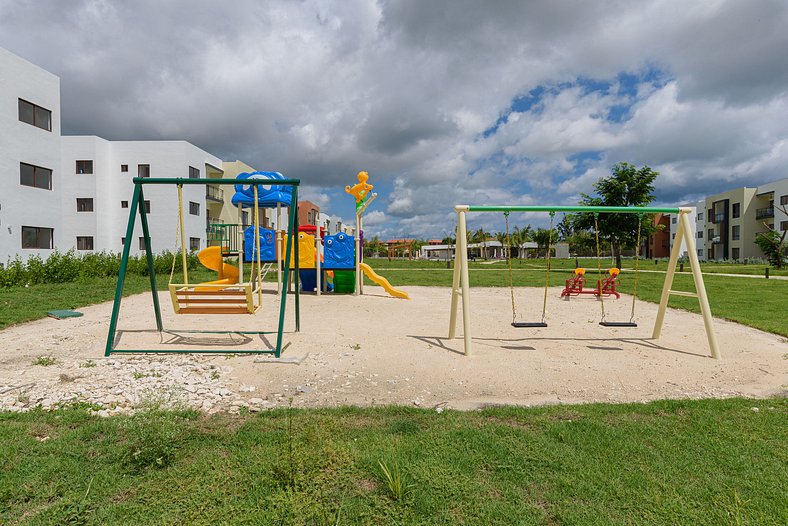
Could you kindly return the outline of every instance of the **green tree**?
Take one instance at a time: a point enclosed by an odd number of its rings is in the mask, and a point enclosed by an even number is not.
[[[559,239],[563,241],[569,241],[574,233],[574,228],[572,222],[572,218],[571,214],[564,214],[561,220],[556,224],[556,228],[558,232]]]
[[[757,234],[755,242],[761,249],[769,261],[770,265],[777,269],[781,269],[785,267],[788,259],[788,243],[786,243],[786,235],[788,231],[785,231],[781,234],[766,223],[762,223],[768,228],[766,232]],[[788,206],[776,207],[785,214],[788,215]]]
[[[610,177],[600,178],[594,185],[597,196],[581,194],[580,205],[593,206],[646,206],[654,200],[654,181],[659,174],[646,165],[640,168],[624,161],[613,166]],[[636,243],[639,218],[637,214],[615,213],[598,214],[598,222],[600,243],[609,243],[616,260],[616,266],[621,269],[621,251],[627,247],[633,247]],[[573,224],[575,229],[593,231],[595,224],[593,213],[579,213],[574,215]],[[641,239],[645,239],[653,230],[653,215],[647,214],[642,217],[641,232]]]
[[[538,228],[532,235],[533,240],[537,243],[538,249],[547,248],[549,251],[548,243],[549,245],[551,235],[550,230],[545,228]],[[555,237],[553,237],[553,241],[555,241]],[[545,255],[547,253],[545,250]]]

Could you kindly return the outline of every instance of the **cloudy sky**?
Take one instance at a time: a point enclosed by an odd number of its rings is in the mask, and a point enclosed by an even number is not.
[[[383,236],[442,237],[452,229],[453,204],[572,204],[617,162],[625,161],[658,169],[658,203],[677,204],[737,186],[751,186],[788,176],[788,6],[786,1],[556,1],[384,0],[224,1],[0,0],[0,45],[61,77],[63,134],[95,134],[113,140],[185,139],[226,160],[240,159],[261,170],[275,170],[303,180],[305,194],[331,213],[352,217],[352,199],[342,191],[359,170],[368,170],[380,196],[367,216],[366,231]],[[471,226],[502,229],[501,217],[472,217]],[[518,217],[518,222],[540,223],[540,217]]]

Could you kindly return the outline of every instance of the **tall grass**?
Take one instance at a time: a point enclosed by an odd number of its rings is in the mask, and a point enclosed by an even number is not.
[[[72,250],[64,253],[56,250],[45,260],[36,254],[23,261],[18,255],[4,266],[0,266],[0,288],[69,282],[117,276],[120,268],[121,253],[102,252],[79,254]],[[167,250],[153,256],[154,270],[156,274],[169,274],[173,264],[173,254]],[[127,273],[134,275],[148,276],[148,266],[145,254],[129,256]],[[187,269],[194,270],[198,265],[197,255],[192,252],[187,255]],[[175,257],[175,271],[182,270],[181,257]]]

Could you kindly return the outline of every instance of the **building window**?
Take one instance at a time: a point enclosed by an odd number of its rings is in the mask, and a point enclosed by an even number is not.
[[[94,212],[93,203],[93,198],[76,198],[77,208],[77,212]]]
[[[704,213],[702,212],[700,212],[697,214],[696,221],[702,221],[704,217]]]
[[[672,235],[672,239],[675,239],[676,235],[676,233],[673,233]]]
[[[128,164],[121,164],[120,171],[123,172],[128,172]]]
[[[736,218],[740,217],[740,203],[736,203],[732,204],[732,218]]]
[[[127,200],[122,200],[121,203],[121,208],[128,208],[129,204]]]
[[[137,176],[141,178],[145,178],[150,177],[150,165],[148,164],[141,164],[139,165],[138,166],[138,174]]]
[[[121,242],[121,246],[122,248],[125,247],[126,238],[124,237],[122,237]]]
[[[732,240],[740,240],[740,225],[736,225],[732,227],[731,232],[732,236]]]
[[[51,111],[21,99],[18,100],[19,114],[19,121],[27,123],[48,131],[51,131]]]
[[[702,239],[703,237],[703,231],[698,231],[697,233],[697,237],[698,239]]]
[[[93,174],[93,160],[76,160],[76,174]]]
[[[780,198],[780,205],[784,205],[788,204],[788,195],[782,195]]]
[[[703,257],[703,249],[697,249],[697,253],[699,257]]]
[[[200,214],[200,207],[199,203],[195,202],[189,202],[189,214],[199,216]]]
[[[249,214],[247,211],[243,211],[242,214],[242,222],[243,226],[248,226],[249,224]]]
[[[144,203],[143,203],[146,214],[150,214],[151,210],[150,202],[149,200],[145,200]]]
[[[738,260],[740,257],[740,249],[738,248],[732,248],[732,259],[734,260]]]
[[[781,221],[780,224],[780,230],[783,231],[788,231],[788,221]]]
[[[32,165],[25,163],[20,163],[20,184],[23,185],[37,188],[51,190],[52,188],[52,170],[45,168]]]
[[[677,224],[677,217],[673,216],[675,217],[672,217],[672,224]]]
[[[189,249],[193,251],[198,250],[199,250],[200,246],[200,238],[193,237],[189,237]]]
[[[22,236],[22,249],[53,249],[53,228],[47,228],[22,226],[21,234]]]
[[[197,168],[190,166],[189,167],[189,178],[195,179],[199,179],[200,177],[200,170]]]
[[[143,251],[146,249],[145,244],[145,240],[144,236],[140,236],[139,239],[139,250]]]
[[[714,237],[714,229],[708,229],[707,234],[708,234],[708,238],[711,239]]]
[[[77,250],[93,250],[94,248],[93,236],[77,236]]]

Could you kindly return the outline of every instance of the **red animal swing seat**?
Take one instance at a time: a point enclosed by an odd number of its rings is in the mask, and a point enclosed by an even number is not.
[[[574,269],[572,276],[566,280],[564,289],[561,293],[561,298],[569,299],[572,296],[578,296],[582,294],[593,295],[597,297],[604,295],[605,297],[614,296],[618,300],[621,295],[617,292],[617,288],[620,284],[618,277],[620,273],[620,269],[614,267],[609,269],[605,278],[597,281],[595,289],[585,288],[585,280],[584,275],[586,271],[583,267]]]

